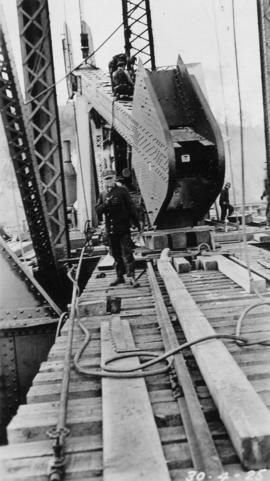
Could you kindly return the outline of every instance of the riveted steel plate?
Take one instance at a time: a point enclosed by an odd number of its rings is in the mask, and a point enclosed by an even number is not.
[[[16,411],[19,401],[19,387],[17,373],[16,358],[15,345],[15,341],[13,335],[8,337],[2,338],[0,340],[0,351],[1,355],[0,366],[2,372],[0,372],[2,379],[2,388],[1,390],[5,400],[4,404],[5,408],[5,412],[3,414],[5,417],[5,419],[10,419],[11,417]]]
[[[137,71],[132,113],[134,122],[132,162],[145,204],[146,208],[151,223],[153,225],[167,194],[169,178],[169,169],[173,169],[175,158],[172,140],[167,123],[147,73],[140,61]]]

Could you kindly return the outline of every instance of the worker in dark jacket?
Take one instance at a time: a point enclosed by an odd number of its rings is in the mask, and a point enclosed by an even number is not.
[[[266,226],[269,227],[270,225],[270,206],[269,189],[269,185],[267,180],[265,180],[264,183],[264,190],[261,196],[261,200],[263,200],[265,196],[267,201],[266,208]]]
[[[133,225],[140,230],[140,224],[135,205],[133,203],[127,188],[116,184],[114,170],[106,169],[103,173],[104,182],[105,186],[105,190],[101,192],[96,207],[97,215],[105,214],[105,224],[112,255],[114,257],[117,277],[110,285],[115,286],[125,282],[124,275],[126,273],[131,285],[136,287],[135,274],[135,262],[133,254],[133,245],[130,234],[130,226]]]
[[[229,200],[229,190],[231,186],[232,185],[228,182],[227,182],[221,192],[219,199],[219,204],[221,208],[221,222],[224,222],[226,217],[231,215],[234,211],[234,209]]]
[[[134,85],[130,75],[125,69],[125,64],[123,61],[119,61],[117,65],[117,70],[112,73],[112,79],[113,93],[118,99],[121,95],[129,97],[133,95]]]
[[[125,53],[121,53],[114,56],[113,57],[109,63],[108,67],[109,69],[109,73],[112,81],[112,74],[117,70],[117,66],[119,62],[121,62],[125,65],[127,65],[127,57]]]

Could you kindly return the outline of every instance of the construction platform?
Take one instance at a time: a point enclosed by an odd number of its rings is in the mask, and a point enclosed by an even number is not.
[[[251,268],[258,270],[251,284],[245,265],[245,253],[242,244],[227,244],[225,257],[218,251],[198,256],[192,268],[186,257],[169,257],[163,253],[154,267],[150,261],[137,268],[137,274],[142,273],[137,289],[126,283],[113,287],[109,285],[114,277],[113,265],[103,259],[93,273],[79,299],[80,321],[89,333],[89,341],[79,361],[81,372],[76,369],[73,357],[84,343],[85,337],[76,319],[73,334],[71,369],[68,394],[66,426],[69,431],[64,444],[64,480],[120,481],[133,480],[188,481],[193,471],[195,479],[228,480],[235,479],[246,481],[248,476],[265,481],[270,480],[270,361],[268,345],[240,346],[231,338],[212,339],[175,353],[173,367],[167,371],[144,378],[116,379],[94,376],[92,370],[100,372],[100,363],[112,356],[129,352],[133,356],[116,362],[116,366],[121,369],[138,367],[139,349],[158,355],[176,348],[181,344],[210,336],[234,336],[238,320],[245,309],[256,303],[256,308],[246,314],[239,334],[250,340],[269,339],[269,311],[270,295],[268,273],[269,253],[263,249],[248,245]],[[48,435],[58,422],[63,375],[71,323],[70,319],[65,324],[50,351],[47,361],[42,363],[27,395],[27,404],[21,405],[7,429],[8,445],[0,448],[1,481],[47,480],[53,457],[53,441]],[[111,301],[116,298],[121,300],[120,312],[108,312],[108,296]],[[164,362],[152,367],[164,368]],[[257,290],[263,299],[258,298]]]

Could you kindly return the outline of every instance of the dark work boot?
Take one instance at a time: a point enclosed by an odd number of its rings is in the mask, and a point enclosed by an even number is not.
[[[110,286],[115,286],[120,284],[125,283],[125,280],[123,276],[121,277],[117,277],[114,281],[110,283]]]
[[[135,288],[140,286],[138,282],[136,280],[134,276],[128,278],[129,280],[130,285]]]

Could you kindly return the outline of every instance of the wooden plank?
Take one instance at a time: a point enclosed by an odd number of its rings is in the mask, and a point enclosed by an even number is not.
[[[106,256],[101,259],[97,266],[97,269],[100,270],[113,269],[114,265],[114,258],[108,253]]]
[[[198,472],[203,471],[209,478],[219,475],[222,471],[222,466],[217,452],[197,395],[182,353],[180,352],[174,356],[174,366],[178,379],[180,385],[184,393],[184,397],[180,396],[177,401],[180,406],[181,415],[186,434],[188,440],[194,467]],[[167,310],[164,302],[151,264],[149,262],[148,267],[149,278],[155,295],[157,316],[166,351],[178,346],[178,341]]]
[[[270,467],[270,412],[253,388],[222,342],[218,340],[212,340],[195,345],[191,348],[204,379],[219,411],[220,416],[226,427],[232,442],[245,468],[250,469],[257,469]],[[158,267],[160,274],[164,281],[175,311],[179,319],[187,341],[193,341],[205,336],[214,335],[215,332],[186,289],[183,283],[167,260],[158,261]]]
[[[46,440],[35,442],[13,444],[0,447],[0,460],[6,460],[13,459],[11,460],[42,456],[52,456],[53,452],[52,445],[53,443],[51,439],[47,438]],[[83,452],[91,452],[103,449],[102,448],[102,438],[101,433],[91,436],[87,435],[82,437],[67,436],[65,442],[65,453],[68,454]]]
[[[16,415],[9,424],[7,428],[8,440],[9,444],[18,443],[24,443],[36,441],[40,441],[46,439],[46,432],[51,428],[55,427],[58,415],[59,402],[45,402],[41,403],[20,406]],[[68,422],[67,427],[71,429],[73,436],[82,436],[92,434],[96,434],[100,432],[102,419],[101,414],[101,404],[99,398],[92,398],[88,399],[70,400],[68,404],[67,415]]]
[[[99,295],[99,300],[85,301],[80,301],[78,305],[80,316],[81,317],[87,316],[88,317],[93,315],[94,316],[99,316],[97,315],[103,316],[106,312],[107,304],[106,299],[100,299]]]
[[[250,267],[251,272],[256,274],[260,276],[265,279],[269,282],[270,280],[270,276],[269,272],[265,270],[265,266],[262,265],[260,259],[259,261],[258,257],[254,260],[256,260],[256,268],[254,262],[252,262],[252,264]],[[246,268],[246,263],[241,260],[233,255],[228,255],[229,259],[233,260],[233,262],[237,263],[242,266]]]
[[[35,403],[57,401],[60,396],[61,388],[60,379],[58,382],[51,380],[50,382],[43,385],[32,386],[27,394],[27,404]],[[84,379],[80,378],[74,383],[70,382],[69,391],[69,400],[73,399],[95,397],[101,396],[101,387],[94,383],[90,381],[82,380]],[[78,386],[78,381],[80,383]]]
[[[247,269],[229,259],[226,258],[221,255],[217,255],[212,257],[213,262],[215,259],[218,265],[218,270],[226,275],[235,282],[244,288],[249,293],[255,292],[255,289],[260,292],[265,292],[266,288],[266,281],[260,276],[256,274],[252,273],[252,279],[250,282],[249,274]]]
[[[161,250],[167,247],[168,247],[168,237],[166,233],[163,233],[159,235],[153,232],[151,236],[146,233],[142,233],[145,243],[146,247],[152,250]]]
[[[48,468],[50,461],[50,457],[42,455],[41,456],[16,459],[8,459],[0,460],[0,467],[1,481],[48,481]],[[71,480],[86,481],[84,480],[98,481],[101,479],[102,471],[102,455],[100,451],[94,452],[87,452],[67,454],[65,461],[65,480]]]
[[[262,242],[270,242],[270,235],[265,233],[254,233],[254,237],[253,235],[255,241]]]
[[[211,257],[213,256],[198,256],[197,259],[198,259],[200,263],[200,267],[204,270],[208,271],[211,270],[217,270],[218,267],[217,262],[216,260]]]
[[[170,480],[169,474],[151,407],[144,379],[110,379],[106,378],[102,380],[103,404],[103,441],[104,481],[134,481],[140,479],[140,481],[163,481]],[[126,344],[127,350],[135,347],[128,322],[117,317],[112,320],[112,331],[108,323],[101,325],[102,347],[102,361],[115,354],[112,344],[112,335]],[[129,367],[138,366],[138,358],[129,358],[118,362],[119,366]]]
[[[177,258],[173,258],[173,263],[175,268],[178,273],[185,273],[190,271],[191,270],[191,266],[189,262],[183,257],[175,257]]]

